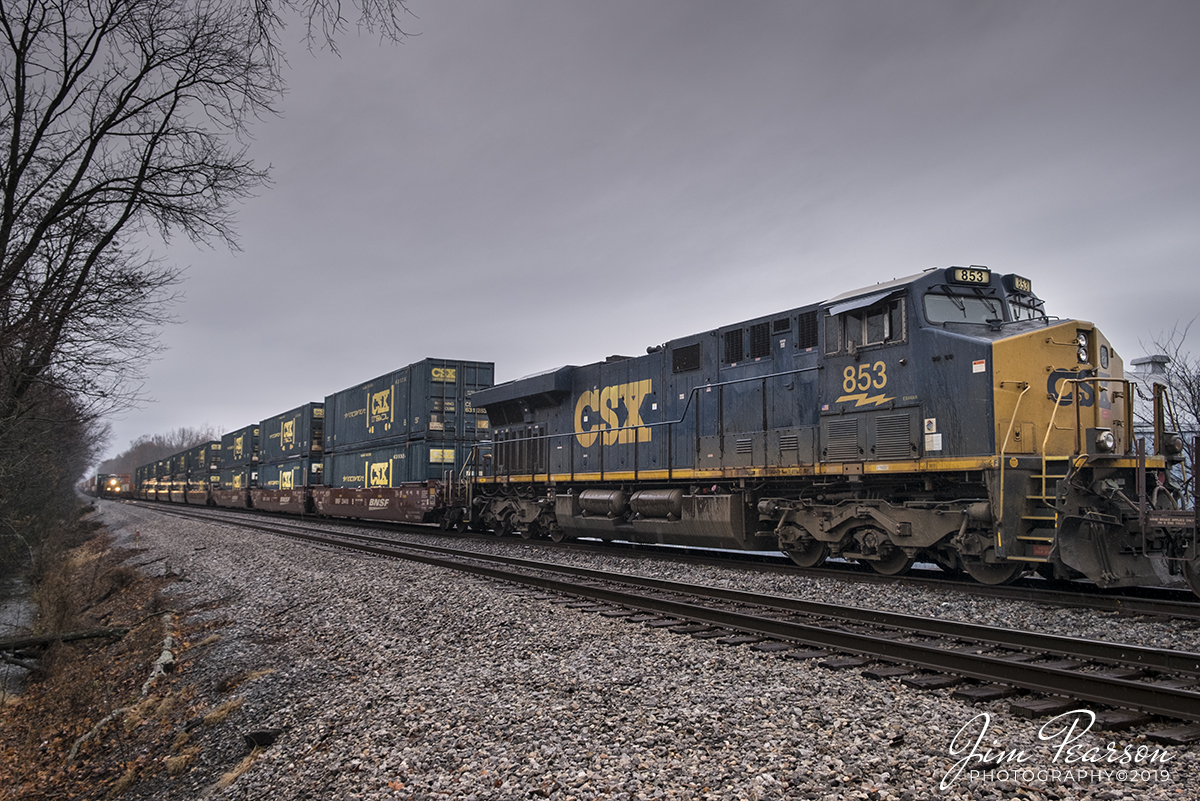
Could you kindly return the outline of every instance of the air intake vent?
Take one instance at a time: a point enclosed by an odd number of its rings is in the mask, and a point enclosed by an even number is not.
[[[827,440],[825,449],[826,457],[829,461],[858,461],[862,456],[858,441],[858,417],[847,420],[833,420],[828,423],[826,428]]]
[[[738,439],[736,442],[736,454],[743,454],[747,455],[752,454],[752,439]]]
[[[741,361],[744,357],[743,334],[742,329],[734,329],[725,332],[724,342],[725,346],[724,363],[731,364]]]
[[[780,451],[798,451],[798,435],[794,434],[787,435],[781,435],[780,440]]]
[[[912,418],[907,414],[883,416],[876,419],[876,439],[874,456],[878,459],[908,459],[913,457],[912,441],[910,427]]]
[[[763,358],[771,355],[770,326],[767,322],[751,326],[750,331],[750,358],[755,359]]]

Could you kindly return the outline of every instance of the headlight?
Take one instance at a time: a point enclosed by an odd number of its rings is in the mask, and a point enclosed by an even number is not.
[[[1095,438],[1095,445],[1097,453],[1111,453],[1115,447],[1115,438],[1111,430],[1105,429],[1097,431]]]
[[[1077,344],[1077,358],[1080,363],[1088,363],[1090,360],[1089,338],[1087,333],[1082,331],[1078,331],[1076,340]]]
[[[1168,432],[1164,436],[1164,450],[1166,455],[1173,456],[1178,456],[1184,452],[1185,448],[1184,439],[1175,433]]]

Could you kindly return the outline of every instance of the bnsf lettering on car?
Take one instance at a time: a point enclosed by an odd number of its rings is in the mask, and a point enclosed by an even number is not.
[[[647,442],[652,440],[652,429],[636,427],[642,426],[641,408],[644,398],[653,392],[652,379],[645,380],[584,391],[576,401],[574,421],[577,439],[581,446],[588,447],[595,443],[601,431],[604,432],[603,444]],[[620,410],[624,407],[625,421],[622,425]]]

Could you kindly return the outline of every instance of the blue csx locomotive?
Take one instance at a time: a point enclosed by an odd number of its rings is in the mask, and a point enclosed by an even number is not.
[[[446,506],[444,523],[557,539],[583,537],[749,549],[782,549],[802,566],[816,566],[831,555],[865,562],[882,574],[899,574],[920,558],[987,583],[1004,583],[1031,569],[1058,578],[1088,577],[1103,586],[1188,583],[1200,595],[1194,513],[1173,511],[1182,495],[1171,481],[1184,447],[1179,437],[1156,424],[1150,455],[1139,454],[1132,429],[1135,387],[1125,378],[1122,359],[1092,323],[1048,317],[1029,280],[978,267],[933,270],[769,316],[670,341],[640,356],[552,370],[475,392],[471,401],[489,417],[493,442],[466,471],[459,502]]]

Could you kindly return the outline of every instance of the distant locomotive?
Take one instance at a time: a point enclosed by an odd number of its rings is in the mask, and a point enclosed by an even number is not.
[[[138,497],[356,517],[414,521],[560,540],[581,537],[726,548],[783,550],[800,566],[816,566],[830,556],[856,560],[888,576],[902,573],[920,558],[988,584],[1006,583],[1030,570],[1059,579],[1086,577],[1103,586],[1188,584],[1200,596],[1195,511],[1176,511],[1182,496],[1172,478],[1185,446],[1156,416],[1152,454],[1139,453],[1133,434],[1133,388],[1110,341],[1090,322],[1049,318],[1027,278],[953,266],[850,292],[829,300],[670,341],[637,358],[614,356],[598,364],[562,367],[493,387],[491,363],[426,360],[302,407],[304,454],[276,464],[245,447],[243,462],[229,462],[238,431],[225,437],[227,480],[210,465],[199,480],[173,457],[138,469]],[[263,442],[289,432],[264,419]]]
[[[1051,578],[1088,577],[1101,586],[1189,583],[1198,595],[1194,518],[1177,514],[1170,526],[1149,524],[1138,494],[1138,464],[1131,432],[1133,392],[1118,354],[1092,323],[1048,318],[1028,279],[975,267],[933,270],[785,312],[670,341],[637,358],[611,357],[603,363],[557,369],[479,391],[473,401],[486,409],[494,432],[491,466],[469,486],[471,499],[460,513],[473,526],[565,538],[582,537],[748,549],[780,548],[801,566],[816,566],[832,555],[865,563],[884,575],[902,574],[920,557],[988,584],[1006,583],[1032,568]],[[1156,478],[1148,503],[1159,510],[1176,506],[1168,468],[1182,458],[1182,441],[1159,427],[1146,467]]]
[[[97,498],[111,499],[132,498],[132,489],[133,483],[129,474],[98,474],[86,482],[85,490],[87,494]]]

